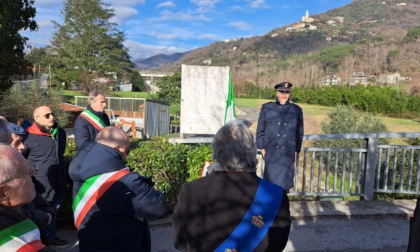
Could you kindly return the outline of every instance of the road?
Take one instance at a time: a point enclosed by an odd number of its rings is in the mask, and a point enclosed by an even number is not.
[[[288,243],[284,251],[304,251],[308,252],[323,251],[332,251],[365,252],[369,251],[374,252],[405,252],[408,240],[409,220],[400,216],[396,217],[389,216],[378,218],[360,218],[352,219],[325,217],[314,220],[293,220],[292,227]],[[178,251],[172,246],[171,226],[157,226],[151,227],[152,243],[152,252],[167,252]],[[61,237],[68,239],[74,244],[76,241],[75,232],[62,231],[60,233]],[[56,251],[67,251],[78,252],[77,246],[73,248],[60,249]]]

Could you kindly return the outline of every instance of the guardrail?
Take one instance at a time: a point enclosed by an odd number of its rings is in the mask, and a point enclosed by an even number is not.
[[[375,192],[420,194],[420,146],[400,145],[378,145],[379,139],[384,138],[420,138],[420,132],[403,132],[401,133],[371,133],[337,134],[304,135],[304,141],[314,141],[338,139],[364,139],[365,146],[361,148],[319,148],[307,147],[303,148],[295,163],[295,169],[294,188],[290,191],[289,195],[342,196],[359,196],[368,200],[372,200]]]

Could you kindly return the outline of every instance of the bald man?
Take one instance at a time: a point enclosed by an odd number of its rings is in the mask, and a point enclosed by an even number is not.
[[[0,144],[0,241],[0,251],[56,251],[47,247],[41,242],[40,235],[40,231],[35,224],[22,213],[21,208],[32,201],[35,196],[34,184],[32,182],[31,177],[36,171],[22,156],[18,151],[9,146],[4,144]]]
[[[66,134],[64,130],[58,126],[53,111],[47,106],[40,106],[35,109],[33,114],[34,122],[27,130],[27,135],[24,139],[24,143],[25,147],[22,153],[30,162],[36,165],[39,170],[35,178],[41,183],[36,189],[58,212],[63,196],[64,196],[67,183],[67,170],[64,161],[64,154],[66,146]],[[45,232],[46,239],[50,247],[68,247],[68,243],[56,237],[56,214],[50,224],[46,227]]]
[[[167,211],[164,195],[153,188],[150,178],[141,176],[125,166],[129,149],[129,140],[125,132],[121,129],[109,126],[103,129],[96,137],[96,142],[89,142],[77,152],[70,165],[69,170],[70,177],[73,181],[73,204],[75,224],[78,230],[79,245],[80,251],[90,252],[103,251],[121,252],[130,251],[142,251],[147,252],[151,250],[150,232],[147,221],[162,217]]]

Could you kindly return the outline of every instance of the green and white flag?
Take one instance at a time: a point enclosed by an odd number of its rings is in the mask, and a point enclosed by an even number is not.
[[[231,73],[229,73],[229,77],[228,94],[224,119],[224,124],[226,124],[228,122],[236,119],[234,104],[234,98],[232,80]]]

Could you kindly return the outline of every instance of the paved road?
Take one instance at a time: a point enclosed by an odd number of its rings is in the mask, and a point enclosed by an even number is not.
[[[314,220],[293,220],[292,227],[288,243],[284,251],[342,251],[363,252],[367,251],[396,252],[405,252],[408,239],[408,232],[409,222],[407,218],[399,217],[387,217],[376,218],[362,218],[350,219],[338,217],[339,218],[321,218]],[[151,228],[152,242],[152,252],[167,252],[178,251],[172,246],[171,226],[156,226]],[[64,231],[60,231],[59,234],[71,240],[73,244],[76,242],[75,232]],[[57,250],[60,251],[70,251],[74,252],[79,251],[77,247]]]

